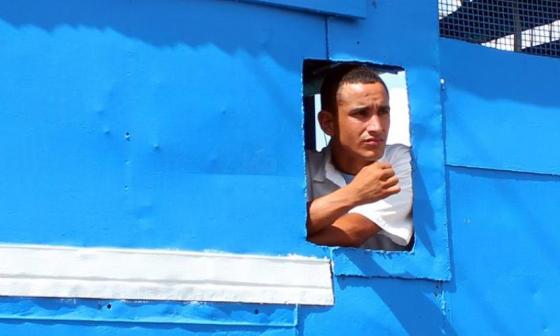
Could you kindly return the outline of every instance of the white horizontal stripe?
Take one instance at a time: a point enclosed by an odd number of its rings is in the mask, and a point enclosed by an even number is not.
[[[99,298],[153,300],[183,300],[237,302],[329,305],[333,304],[331,272],[329,260],[297,256],[277,257],[237,254],[188,252],[179,251],[103,248],[82,248],[36,245],[0,245],[0,295],[21,296]]]

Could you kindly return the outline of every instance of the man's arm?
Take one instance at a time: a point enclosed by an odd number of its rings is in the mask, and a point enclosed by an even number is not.
[[[357,205],[359,201],[355,196],[351,189],[344,187],[329,194],[314,200],[308,203],[307,231],[308,237],[318,232],[334,223],[338,218],[345,214],[351,209]]]
[[[314,200],[308,205],[308,216],[307,223],[308,239],[319,244],[329,245],[352,246],[358,241],[364,241],[379,231],[379,227],[366,217],[356,214],[346,214],[349,210],[358,205],[377,201],[399,192],[398,180],[390,164],[377,162],[365,167],[358,173],[350,184],[329,194]]]
[[[376,234],[381,229],[375,223],[360,214],[351,213],[342,215],[331,225],[329,225],[317,233],[308,236],[308,240],[319,245],[336,246],[359,247],[370,237]]]

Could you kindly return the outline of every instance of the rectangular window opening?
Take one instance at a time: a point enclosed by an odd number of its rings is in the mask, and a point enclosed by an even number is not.
[[[371,250],[396,251],[411,251],[414,244],[414,231],[412,221],[412,184],[410,154],[409,107],[405,68],[398,66],[384,65],[361,62],[337,62],[326,60],[305,60],[303,67],[303,85],[304,127],[308,190],[308,216],[307,220],[308,240],[319,245],[350,247],[356,247]],[[378,181],[367,185],[390,185],[391,174],[388,166],[364,169],[375,161],[389,163],[399,181],[400,193],[387,189],[374,200],[360,196],[360,205],[350,200],[357,197],[333,198],[333,193],[355,182],[354,192],[338,193],[338,195],[355,195],[355,187],[364,185],[365,177],[383,173],[383,177],[379,180],[368,177],[368,181]],[[387,88],[388,96],[386,101],[383,85],[370,72],[376,73]],[[331,98],[336,91],[336,100],[321,97],[321,92],[328,93]],[[351,84],[352,88],[340,89],[347,84]],[[391,109],[385,112],[385,101]],[[344,205],[331,206],[334,201]],[[330,106],[323,107],[322,101]],[[342,84],[337,84],[342,76]]]

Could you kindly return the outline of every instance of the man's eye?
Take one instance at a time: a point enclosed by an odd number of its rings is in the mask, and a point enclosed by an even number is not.
[[[381,115],[385,115],[390,113],[390,109],[388,108],[380,108],[378,111],[379,114]]]
[[[353,116],[366,116],[368,114],[368,110],[366,109],[362,109],[358,110],[354,110],[352,113]]]

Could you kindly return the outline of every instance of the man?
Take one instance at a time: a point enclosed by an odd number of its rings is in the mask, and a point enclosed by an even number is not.
[[[333,246],[349,246],[388,250],[406,250],[412,238],[411,202],[412,198],[410,155],[408,148],[402,145],[386,145],[390,122],[389,94],[386,85],[372,68],[362,64],[340,64],[332,69],[325,78],[321,90],[322,111],[318,114],[322,130],[332,138],[329,144],[321,153],[307,152],[308,186],[308,213],[307,228],[308,240],[317,244]]]

